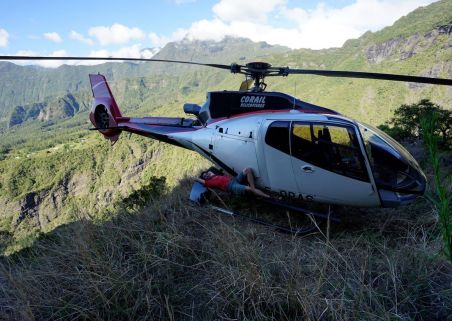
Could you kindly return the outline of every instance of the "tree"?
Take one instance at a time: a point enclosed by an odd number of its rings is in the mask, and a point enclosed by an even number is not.
[[[421,123],[422,119],[430,119],[435,115],[437,122],[436,121],[437,126],[434,131],[434,134],[440,138],[442,147],[448,149],[452,149],[452,111],[444,109],[440,106],[431,102],[427,99],[423,99],[417,103],[409,105],[401,105],[394,113],[394,117],[383,125],[378,127],[397,139],[410,139],[422,137]]]

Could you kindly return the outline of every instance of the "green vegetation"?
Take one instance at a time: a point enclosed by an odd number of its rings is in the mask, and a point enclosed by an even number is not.
[[[452,212],[450,206],[452,195],[447,189],[448,184],[452,183],[452,176],[450,175],[444,177],[441,172],[440,165],[440,159],[438,149],[438,144],[439,136],[437,133],[437,129],[440,125],[441,114],[437,111],[434,111],[423,116],[420,121],[424,142],[429,153],[430,159],[433,169],[434,189],[434,195],[431,199],[438,213],[439,221],[439,227],[442,237],[444,245],[444,252],[448,259],[452,262]]]
[[[156,320],[228,320],[232,319],[247,320],[398,320],[447,320],[452,308],[450,292],[452,265],[434,254],[438,244],[427,203],[422,202],[401,210],[376,210],[368,212],[352,209],[343,209],[345,221],[342,226],[333,225],[328,239],[319,232],[303,237],[299,237],[276,233],[263,226],[220,215],[206,208],[186,207],[186,197],[192,180],[182,180],[181,184],[170,190],[158,188],[144,207],[126,210],[96,223],[84,219],[58,228],[40,237],[33,247],[0,259],[0,318],[7,320],[58,319],[118,320],[125,319]],[[252,204],[249,209],[241,207],[241,211],[262,215],[285,216],[284,212]],[[222,194],[227,204],[232,203]]]
[[[428,6],[419,8],[395,22],[392,26],[384,28],[384,29],[376,33],[368,33],[363,38],[367,40],[369,38],[378,43],[386,42],[386,41],[400,37],[408,37],[418,33],[426,33],[437,27],[450,24],[452,23],[451,15],[452,9],[452,2],[449,0],[440,0]]]
[[[408,105],[404,104],[394,111],[394,117],[385,124],[380,126],[380,129],[384,130],[396,139],[402,140],[405,139],[420,139],[423,132],[422,130],[422,120],[428,120],[426,125],[431,125],[431,117],[435,116],[435,122],[433,127],[427,126],[430,131],[433,138],[441,140],[439,142],[444,149],[452,149],[452,110],[447,110],[438,105],[433,103],[426,99],[423,99],[417,103]]]
[[[394,111],[394,116],[389,122],[379,127],[395,138],[401,140],[409,141],[422,139],[429,156],[428,163],[432,168],[433,183],[434,187],[429,198],[434,205],[439,219],[439,228],[444,244],[444,251],[447,258],[452,262],[452,217],[450,209],[451,195],[448,186],[452,181],[452,176],[444,172],[440,167],[441,158],[439,150],[440,145],[444,151],[442,153],[444,158],[450,157],[451,144],[452,140],[452,111],[444,109],[440,106],[432,103],[428,100],[422,100],[415,104],[401,106]]]
[[[82,210],[86,217],[103,217],[103,213],[118,207],[120,200],[137,191],[142,190],[153,176],[165,176],[169,186],[174,186],[180,177],[208,164],[196,154],[141,137],[122,135],[120,141],[113,147],[97,133],[86,130],[93,125],[88,123],[86,111],[82,111],[69,118],[58,121],[28,122],[10,129],[3,134],[0,143],[1,158],[0,165],[0,204],[4,204],[1,212],[0,231],[6,237],[0,240],[1,251],[9,253],[30,245],[40,232],[48,232],[60,224],[76,220]],[[128,83],[112,84],[113,90],[125,93],[116,96],[124,111],[130,110],[138,99],[144,99],[139,108],[134,109],[133,113],[139,117],[148,114],[173,116],[182,114],[182,94],[178,91],[183,80],[178,77],[171,78],[164,76],[152,80],[147,78],[134,79]],[[187,97],[196,102],[200,101],[203,95],[191,94]],[[138,91],[143,93],[140,98],[134,97],[129,101],[125,99]],[[205,86],[205,81],[199,81],[197,86]],[[156,107],[154,101],[166,105]],[[138,84],[136,88],[128,88],[134,84]]]

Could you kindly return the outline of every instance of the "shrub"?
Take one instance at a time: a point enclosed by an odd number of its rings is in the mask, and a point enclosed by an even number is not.
[[[444,109],[440,106],[431,102],[427,99],[423,99],[417,103],[409,105],[403,104],[394,112],[394,117],[389,121],[378,127],[397,139],[414,139],[421,138],[422,134],[421,125],[421,120],[433,114],[437,115],[437,125],[433,130],[433,132],[439,139],[440,146],[446,149],[452,149],[452,111]]]

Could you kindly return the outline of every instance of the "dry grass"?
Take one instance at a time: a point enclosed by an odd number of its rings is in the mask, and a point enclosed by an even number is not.
[[[205,208],[188,207],[185,198],[189,190],[188,182],[184,182],[171,193],[149,203],[146,208],[133,213],[123,212],[109,221],[97,224],[84,220],[58,228],[35,243],[33,247],[11,256],[0,258],[0,319],[7,320],[263,320],[447,320],[452,314],[452,264],[437,254],[441,245],[430,208],[422,201],[415,205],[401,210],[385,210],[362,211],[354,209],[341,209],[346,222],[331,229],[329,240],[324,232],[302,237],[280,234],[262,226],[252,224],[240,219],[219,216]],[[266,210],[254,205],[253,212]]]

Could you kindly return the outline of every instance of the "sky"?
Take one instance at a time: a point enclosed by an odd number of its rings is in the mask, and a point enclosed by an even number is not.
[[[341,46],[346,40],[359,37],[367,31],[377,31],[392,24],[398,19],[420,6],[428,5],[436,0],[259,0],[163,0],[159,1],[147,0],[110,1],[100,0],[93,1],[79,0],[75,2],[60,0],[1,0],[2,9],[0,13],[0,55],[29,55],[50,56],[137,57],[150,55],[143,49],[161,47],[170,41],[191,40],[209,40],[220,41],[226,36],[235,36],[248,38],[254,41],[265,41],[270,44],[279,44],[294,49],[303,48],[320,49]],[[49,67],[61,65],[61,61],[37,62]]]

